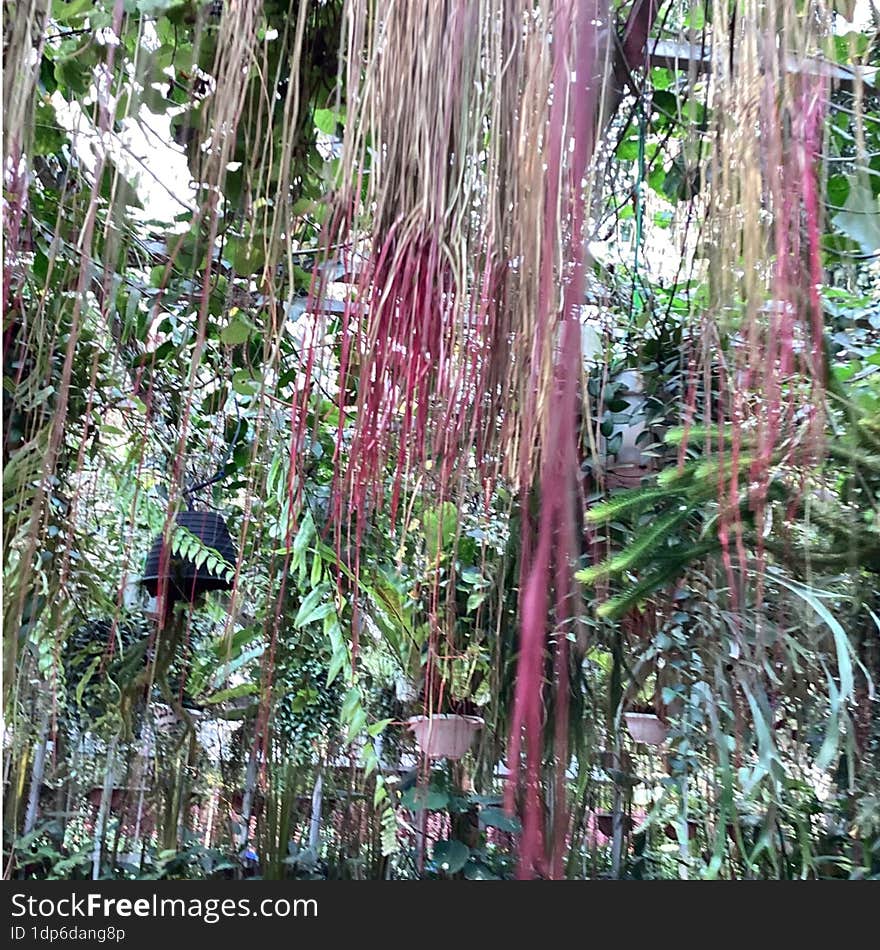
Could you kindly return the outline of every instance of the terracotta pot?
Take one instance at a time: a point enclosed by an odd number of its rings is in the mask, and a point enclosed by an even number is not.
[[[261,816],[265,802],[265,795],[261,791],[257,790],[253,794],[251,806],[251,818],[258,818]],[[234,812],[241,814],[244,802],[244,791],[240,789],[232,792],[229,798],[229,804]],[[308,800],[310,803],[311,799],[309,796]]]
[[[605,483],[607,488],[636,488],[641,486],[642,480],[652,474],[651,468],[646,464],[613,464],[606,467],[605,474]]]
[[[626,712],[625,717],[627,728],[635,741],[651,745],[660,746],[668,736],[668,726],[655,713]]]
[[[429,758],[437,758],[460,759],[469,750],[477,731],[485,724],[481,717],[452,714],[436,714],[432,716],[412,716],[408,721],[409,728],[413,731],[416,741],[423,753]]]
[[[613,837],[613,813],[607,812],[600,812],[596,814],[596,824],[597,830],[607,838]],[[622,826],[625,832],[631,831],[633,826],[633,819],[627,815],[622,815],[621,820]]]
[[[664,828],[664,832],[667,838],[673,841],[678,841],[678,828],[676,823],[668,823]],[[692,819],[687,819],[687,835],[688,839],[692,839],[696,837],[699,825],[697,821]]]
[[[147,793],[151,790],[144,787],[113,787],[110,796],[110,811],[117,813],[127,807],[131,807],[136,804],[139,796],[143,793]],[[88,791],[88,797],[92,805],[96,808],[100,807],[100,803],[103,796],[103,786],[95,785]]]

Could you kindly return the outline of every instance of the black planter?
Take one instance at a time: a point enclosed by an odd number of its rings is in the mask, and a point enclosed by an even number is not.
[[[211,570],[207,563],[198,566],[192,561],[171,553],[163,565],[163,538],[161,534],[154,541],[147,558],[141,582],[153,598],[158,595],[162,578],[159,571],[164,568],[167,573],[166,596],[171,600],[194,601],[197,596],[206,591],[231,589],[233,585],[223,572],[219,574]],[[200,539],[204,545],[214,550],[230,569],[234,569],[238,557],[227,527],[222,517],[218,513],[188,510],[179,512],[176,517],[176,524],[185,528]]]

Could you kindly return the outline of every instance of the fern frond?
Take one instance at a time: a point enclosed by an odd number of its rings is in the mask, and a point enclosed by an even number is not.
[[[632,569],[658,546],[666,540],[670,532],[684,522],[690,514],[690,510],[685,508],[666,515],[657,521],[639,537],[618,554],[599,564],[586,568],[575,575],[578,580],[591,585],[601,578],[614,575]]]
[[[658,488],[646,488],[626,491],[599,503],[588,509],[585,515],[586,521],[591,524],[598,524],[617,519],[622,515],[668,497],[668,492]]]

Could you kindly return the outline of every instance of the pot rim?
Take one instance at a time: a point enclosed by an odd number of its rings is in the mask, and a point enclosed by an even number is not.
[[[461,720],[470,722],[481,726],[485,725],[485,721],[482,717],[470,715],[451,713],[439,713],[431,715],[418,715],[407,718],[407,724],[412,725],[426,721],[437,720]]]

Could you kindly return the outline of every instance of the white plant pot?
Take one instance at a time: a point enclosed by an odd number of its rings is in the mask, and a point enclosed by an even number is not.
[[[151,707],[153,719],[153,729],[157,735],[181,725],[184,721],[172,707],[164,703],[152,702]],[[201,710],[187,709],[186,711],[193,722],[198,723],[203,719],[205,714]]]
[[[668,736],[668,726],[653,713],[626,712],[625,717],[627,728],[635,741],[651,745],[660,746]]]
[[[398,701],[403,702],[414,702],[418,697],[419,691],[418,686],[409,680],[403,677],[399,677],[394,681],[395,695]]]
[[[152,704],[153,724],[156,731],[160,733],[173,728],[179,724],[181,720],[176,711],[169,705],[162,703],[154,702]]]
[[[605,455],[605,480],[607,489],[639,487],[642,479],[651,474],[656,460],[645,452],[645,445],[640,441],[648,429],[646,416],[647,400],[643,375],[636,371],[626,371],[619,374],[615,379],[621,386],[616,395],[628,402],[628,421],[615,423],[610,436],[600,441],[600,449]],[[621,436],[617,452],[612,457],[607,454],[607,444],[617,436]]]
[[[629,407],[626,413],[629,417],[628,422],[616,424],[609,439],[618,434],[622,437],[621,445],[616,455],[616,463],[621,464],[637,464],[642,461],[643,451],[636,441],[647,427],[644,415],[647,401],[643,375],[636,371],[625,371],[616,376],[614,381],[620,385],[616,395],[627,402]]]
[[[409,718],[408,723],[422,752],[429,758],[437,758],[460,759],[469,749],[477,732],[485,723],[481,717],[452,714],[437,714],[432,716],[417,716]]]

